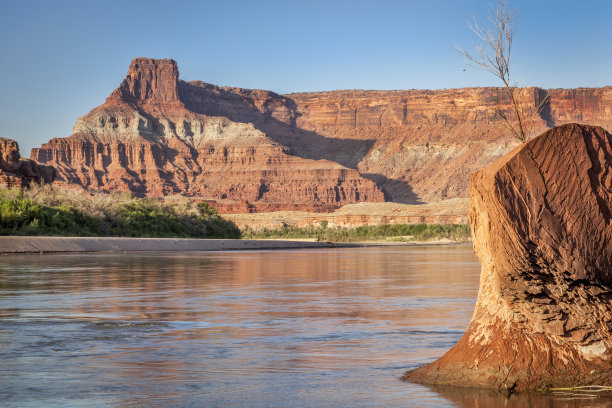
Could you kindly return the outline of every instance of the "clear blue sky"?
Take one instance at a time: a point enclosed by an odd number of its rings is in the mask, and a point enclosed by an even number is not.
[[[178,61],[181,79],[197,79],[220,85],[267,89],[280,93],[342,89],[432,89],[498,85],[494,78],[482,71],[464,69],[462,57],[453,49],[454,44],[469,48],[474,39],[465,26],[473,14],[483,21],[493,0],[390,0],[224,1],[52,1],[2,0],[0,19],[0,136],[18,140],[23,157],[28,157],[31,148],[56,137],[68,137],[76,119],[101,103],[122,80],[133,57],[173,58]],[[612,2],[605,0],[564,1],[560,0],[511,0],[511,8],[519,11],[519,24],[513,52],[513,75],[519,85],[550,88],[595,87],[612,85]]]

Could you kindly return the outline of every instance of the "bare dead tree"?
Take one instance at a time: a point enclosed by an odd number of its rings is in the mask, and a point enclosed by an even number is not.
[[[498,0],[497,7],[492,6],[485,26],[479,25],[474,15],[472,23],[468,24],[468,28],[474,33],[481,43],[475,46],[473,52],[469,52],[459,47],[455,47],[465,58],[467,67],[485,70],[501,80],[511,101],[514,118],[510,117],[500,106],[495,110],[514,137],[522,142],[527,141],[528,135],[525,124],[525,114],[519,106],[516,95],[517,87],[512,86],[510,71],[510,61],[512,46],[517,24],[517,13],[508,9],[508,0]],[[547,97],[539,103],[536,109],[539,113],[547,101]]]

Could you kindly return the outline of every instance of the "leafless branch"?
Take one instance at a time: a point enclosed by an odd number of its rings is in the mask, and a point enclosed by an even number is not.
[[[516,88],[511,85],[510,64],[511,53],[517,22],[517,14],[508,9],[508,0],[498,0],[496,8],[492,6],[488,19],[488,24],[483,26],[479,24],[475,16],[468,27],[481,43],[475,46],[472,53],[459,47],[454,48],[464,56],[467,67],[482,69],[490,73],[502,81],[511,101],[515,119],[509,118],[500,107],[496,110],[514,137],[522,142],[526,141],[528,136],[524,127],[525,115],[519,107],[515,92]],[[539,113],[545,104],[544,100],[536,109]]]

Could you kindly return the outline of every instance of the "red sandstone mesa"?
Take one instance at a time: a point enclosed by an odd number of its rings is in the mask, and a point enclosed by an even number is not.
[[[268,209],[296,209],[329,210],[345,204],[363,201],[384,201],[383,193],[375,183],[361,176],[358,171],[327,160],[313,160],[292,155],[290,149],[269,137],[262,129],[277,128],[290,133],[291,127],[281,121],[274,123],[273,117],[289,118],[291,114],[270,113],[271,109],[282,106],[286,99],[271,92],[222,89],[198,82],[187,83],[178,80],[178,69],[175,61],[138,58],[133,60],[125,79],[104,104],[77,120],[72,137],[53,140],[32,152],[32,157],[55,166],[65,181],[98,190],[128,190],[147,196],[178,194],[220,200],[229,200],[248,210],[255,205]]]
[[[600,127],[569,124],[552,129],[523,145],[472,176],[469,215],[473,233],[475,250],[482,264],[480,289],[472,321],[462,339],[439,360],[407,373],[405,379],[423,383],[486,387],[513,390],[544,389],[551,387],[587,385],[612,386],[612,135]]]
[[[16,142],[10,139],[0,138],[0,185],[8,187],[18,186],[19,187],[28,185],[32,182],[43,182],[50,183],[54,180],[56,173],[53,167],[41,164],[31,160],[21,158],[18,145]]]
[[[175,60],[137,58],[132,61],[127,76],[105,103],[77,120],[73,136],[53,140],[32,151],[32,159],[55,166],[63,180],[97,190],[129,190],[142,195],[155,196],[179,194],[215,200],[217,206],[230,212],[288,210],[331,210],[349,203],[391,201],[404,203],[425,202],[468,196],[469,175],[500,157],[516,144],[496,115],[495,109],[508,103],[498,88],[477,88],[431,91],[342,91],[280,95],[268,91],[221,87],[197,81],[181,81]],[[548,95],[550,100],[542,114],[530,119],[535,130],[570,121],[597,123],[612,131],[612,88],[557,90],[526,88],[519,91],[522,107],[533,106]]]

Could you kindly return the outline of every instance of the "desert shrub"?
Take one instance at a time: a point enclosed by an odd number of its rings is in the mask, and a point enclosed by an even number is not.
[[[196,212],[186,205],[179,209],[161,202],[149,199],[133,199],[121,206],[113,217],[113,224],[111,231],[113,235],[147,237],[183,237],[206,238],[240,238],[240,231],[233,222],[223,219],[214,209],[204,202],[195,205]]]
[[[211,217],[205,220],[205,223],[207,231],[207,236],[211,238],[230,238],[237,239],[241,238],[241,232],[239,228],[231,221],[222,218],[218,216],[216,217]]]
[[[206,202],[201,202],[197,204],[197,208],[200,215],[204,217],[217,217],[219,216],[217,211]]]
[[[172,210],[167,208],[162,208],[156,203],[150,200],[144,199],[135,199],[123,204],[114,215],[111,230],[112,235],[132,237],[185,237],[189,236],[189,230],[184,222],[176,216]]]
[[[198,218],[204,222],[209,237],[220,238],[232,238],[236,239],[241,237],[241,231],[234,223],[221,217],[215,209],[205,202],[199,202],[197,206],[199,214]]]

